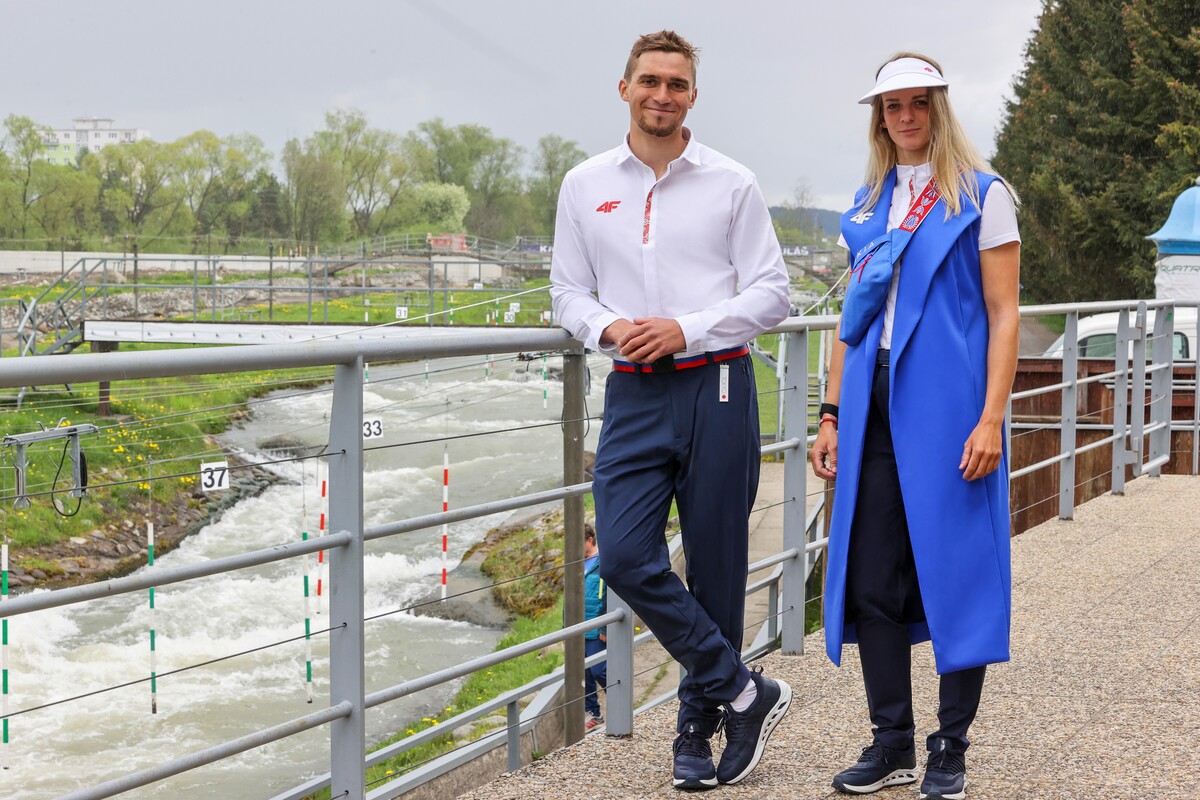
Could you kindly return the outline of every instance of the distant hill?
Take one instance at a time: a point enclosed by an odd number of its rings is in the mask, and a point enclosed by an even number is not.
[[[812,215],[817,225],[826,236],[836,237],[839,233],[839,223],[841,212],[823,209],[799,209],[774,206],[769,209],[772,219],[785,228],[800,228],[801,218]]]

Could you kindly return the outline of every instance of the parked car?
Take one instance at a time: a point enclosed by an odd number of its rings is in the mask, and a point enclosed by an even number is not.
[[[1078,358],[1114,358],[1118,325],[1121,312],[1097,314],[1079,319],[1077,327]],[[1173,323],[1173,360],[1191,360],[1195,358],[1197,343],[1197,307],[1175,307]],[[1048,358],[1062,358],[1064,337],[1060,336],[1042,355]],[[1147,310],[1147,327],[1152,333],[1156,310]],[[1132,332],[1137,312],[1127,312],[1128,330]],[[1148,342],[1147,359],[1151,356]],[[1132,356],[1132,342],[1128,353]]]

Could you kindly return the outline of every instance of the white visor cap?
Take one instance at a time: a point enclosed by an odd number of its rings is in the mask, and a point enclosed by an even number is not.
[[[858,101],[861,104],[870,104],[874,97],[889,91],[926,87],[945,87],[949,85],[935,66],[923,60],[909,57],[895,60],[884,65],[878,75],[875,87]]]

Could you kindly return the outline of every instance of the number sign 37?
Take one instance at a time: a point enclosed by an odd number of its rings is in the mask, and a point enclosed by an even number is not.
[[[230,488],[230,477],[227,461],[201,463],[199,473],[201,489],[206,492],[210,492],[224,490]]]

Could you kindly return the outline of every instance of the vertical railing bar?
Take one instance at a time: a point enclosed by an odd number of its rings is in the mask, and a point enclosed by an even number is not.
[[[564,353],[563,376],[564,389],[563,408],[563,465],[565,486],[584,482],[584,426],[585,406],[584,391],[586,366],[584,353],[577,350]],[[584,551],[584,504],[582,494],[564,499],[564,626],[570,626],[584,621],[584,574],[582,562]],[[583,635],[564,641],[564,717],[565,745],[580,741],[584,734],[584,720],[583,693],[584,673],[583,663],[585,650]]]
[[[1170,454],[1170,422],[1172,414],[1173,394],[1173,328],[1174,306],[1158,308],[1155,319],[1152,352],[1154,366],[1166,364],[1166,369],[1156,369],[1151,380],[1151,421],[1162,425],[1150,435],[1150,461],[1155,461]],[[1150,469],[1151,478],[1162,476],[1162,465]]]
[[[506,705],[507,733],[507,763],[509,772],[518,770],[522,766],[520,712],[518,700],[514,700]]]
[[[1129,395],[1130,339],[1128,314],[1120,311],[1114,353],[1114,367],[1118,374],[1114,382],[1113,434],[1119,436],[1112,445],[1112,463],[1111,492],[1115,495],[1124,495],[1126,465],[1130,462],[1129,437]]]
[[[329,531],[349,531],[352,535],[348,545],[329,552],[330,706],[349,701],[352,708],[350,715],[335,721],[331,727],[331,797],[365,797],[365,685],[363,491],[362,409],[363,361],[361,355],[351,364],[336,365],[329,437]]]
[[[1193,410],[1192,433],[1192,456],[1191,475],[1200,475],[1200,303],[1196,307],[1197,317],[1195,335],[1192,339],[1194,372],[1193,373]]]
[[[1078,389],[1078,311],[1072,311],[1067,314],[1064,335],[1062,381],[1068,384],[1062,391],[1061,406],[1060,453],[1069,454],[1059,465],[1060,476],[1059,485],[1059,519],[1072,519],[1075,495],[1076,447],[1076,424]]]
[[[786,413],[784,432],[785,437],[807,442],[808,362],[808,333],[807,329],[788,334],[787,360],[785,369]],[[801,447],[785,451],[784,464],[783,548],[804,552],[807,533],[805,523],[806,500],[807,448]],[[781,648],[784,654],[802,654],[804,650],[805,616],[806,602],[805,587],[810,555],[803,559],[797,558],[784,562],[782,577],[782,601],[783,615]]]
[[[1136,337],[1133,341],[1133,383],[1130,407],[1131,417],[1131,428],[1130,441],[1133,458],[1133,477],[1140,477],[1142,473],[1142,466],[1145,461],[1144,429],[1145,425],[1145,406],[1146,334],[1147,307],[1144,301],[1138,304],[1135,321]]]

